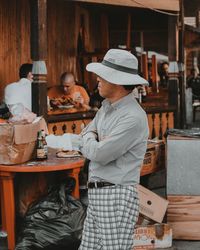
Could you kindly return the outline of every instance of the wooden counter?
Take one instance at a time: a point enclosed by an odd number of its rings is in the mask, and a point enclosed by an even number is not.
[[[60,135],[64,133],[72,133],[79,134],[84,127],[95,117],[96,111],[87,111],[71,112],[68,110],[59,110],[55,111],[51,111],[48,116],[48,125],[49,133],[52,134]],[[163,136],[168,128],[174,128],[174,119],[176,115],[176,111],[175,107],[162,106],[158,106],[148,105],[147,103],[143,103],[142,106],[146,112],[148,117],[149,128],[150,134],[149,138],[159,137],[158,138],[163,140]]]

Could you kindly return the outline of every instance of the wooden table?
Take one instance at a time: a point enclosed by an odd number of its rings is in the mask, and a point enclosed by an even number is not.
[[[58,171],[66,170],[70,170],[70,175],[76,179],[76,184],[75,189],[73,194],[75,198],[79,198],[79,182],[78,177],[80,170],[84,163],[84,159],[82,158],[66,159],[68,158],[56,158],[55,154],[50,154],[48,160],[44,161],[33,162],[33,161],[22,164],[16,165],[0,165],[0,185],[1,203],[2,225],[2,229],[6,231],[8,235],[8,250],[15,250],[15,206],[14,183],[14,178],[16,173],[36,173]]]

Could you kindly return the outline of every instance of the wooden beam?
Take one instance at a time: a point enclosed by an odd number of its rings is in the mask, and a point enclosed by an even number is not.
[[[106,50],[109,49],[109,27],[108,18],[107,14],[103,13],[101,13],[101,19],[100,17],[101,27],[101,47]]]
[[[168,55],[170,64],[169,65],[169,71],[168,92],[168,99],[169,105],[175,106],[176,108],[176,114],[174,119],[175,121],[175,128],[180,127],[180,114],[179,91],[178,93],[179,85],[179,80],[178,63],[177,65],[178,57],[178,18],[173,16],[169,16],[168,19]]]
[[[142,56],[141,60],[142,62],[142,74],[144,78],[148,81],[149,78],[148,73],[148,57],[146,53],[143,53]]]
[[[127,39],[126,44],[127,48],[131,48],[131,15],[129,12],[127,18],[128,18],[127,23]]]
[[[152,55],[152,88],[154,92],[158,92],[159,91],[158,88],[158,77],[157,62],[156,55]]]
[[[34,80],[32,84],[32,111],[38,115],[39,116],[43,116],[47,122],[47,74],[46,65],[44,61],[34,61],[33,64],[33,70]]]
[[[164,0],[166,1],[160,0],[141,0],[134,2],[136,1],[128,0],[75,0],[73,1],[81,2],[98,3],[103,4],[118,5],[131,7],[148,8],[154,8],[162,10],[177,11],[179,11],[179,0]]]
[[[33,62],[33,70],[34,80],[32,84],[32,111],[40,116],[42,115],[47,120],[47,73],[45,60],[47,57],[47,0],[30,0],[31,16],[31,55]]]
[[[180,97],[180,128],[184,128],[184,126],[186,122],[186,110],[185,95],[186,83],[185,78],[186,80],[185,70],[185,66],[184,68],[185,62],[185,54],[184,35],[185,31],[184,22],[184,2],[183,0],[179,0],[180,2],[180,17],[179,23],[180,21],[179,36],[179,67],[179,79]]]
[[[47,7],[47,1],[45,0],[30,0],[31,8],[31,54],[31,58],[35,61],[41,60],[45,60],[47,57]]]
[[[171,16],[169,16],[168,19],[168,53],[169,61],[178,61],[178,22],[177,17]]]

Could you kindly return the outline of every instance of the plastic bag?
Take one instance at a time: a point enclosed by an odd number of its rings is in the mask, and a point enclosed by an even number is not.
[[[25,217],[21,232],[19,236],[17,245],[15,250],[23,250],[44,249],[48,250],[53,249],[60,250],[65,247],[65,249],[78,249],[81,239],[82,234],[83,224],[86,214],[86,210],[79,200],[76,199],[69,195],[69,191],[71,188],[66,189],[66,184],[61,184],[60,186],[56,186],[50,190],[47,196],[42,199],[37,203],[33,204],[29,209]]]
[[[198,128],[194,128],[192,129],[171,129],[167,130],[166,134],[169,135],[178,136],[187,137],[196,138],[200,138],[200,129]]]
[[[10,113],[11,113],[12,117],[9,118],[9,122],[14,123],[31,123],[35,120],[36,116],[36,114],[32,112],[26,108],[25,108],[23,104],[19,103],[16,104],[8,105]]]
[[[62,135],[53,135],[51,134],[46,137],[46,139],[48,147],[53,148],[55,148],[61,150],[74,150],[79,151],[79,147],[82,143],[82,137],[79,135],[69,133],[65,133]]]

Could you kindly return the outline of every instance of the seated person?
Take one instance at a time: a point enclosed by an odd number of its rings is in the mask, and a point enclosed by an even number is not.
[[[77,108],[84,108],[89,109],[89,97],[86,91],[82,86],[76,85],[75,79],[73,74],[65,72],[61,75],[60,80],[60,86],[53,87],[48,90],[48,97],[50,101],[50,105],[53,107],[57,107],[61,105],[68,105],[72,104]]]
[[[190,74],[190,75],[187,79],[187,88],[191,88],[192,90],[193,101],[195,100],[199,100],[200,102],[200,76],[198,74],[198,69],[196,68],[192,68]]]
[[[19,74],[20,80],[16,82],[8,84],[5,89],[4,94],[4,101],[7,105],[11,105],[19,103],[23,104],[25,108],[26,108],[31,111],[32,109],[32,84],[33,78],[32,69],[33,65],[28,63],[24,64],[22,64],[19,70]]]

